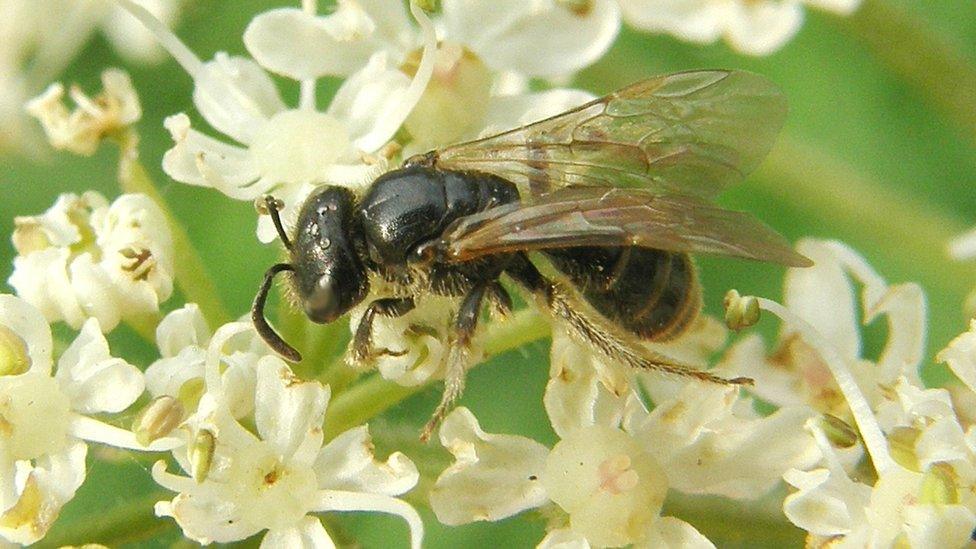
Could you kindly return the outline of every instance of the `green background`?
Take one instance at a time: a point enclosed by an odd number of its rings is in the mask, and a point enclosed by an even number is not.
[[[951,262],[944,251],[948,238],[976,224],[976,58],[976,3],[940,0],[905,1],[868,0],[855,16],[845,19],[809,9],[800,34],[777,54],[759,59],[736,54],[723,44],[703,47],[625,30],[604,60],[580,74],[576,84],[599,94],[656,73],[707,67],[742,68],[762,73],[781,86],[792,108],[782,140],[759,172],[721,197],[721,204],[753,212],[792,240],[807,236],[840,239],[856,248],[891,282],[919,281],[929,298],[929,358],[967,326],[962,302],[976,279],[974,265]],[[276,246],[261,246],[254,237],[255,214],[251,203],[232,201],[213,191],[168,181],[158,164],[172,141],[161,125],[164,117],[183,110],[192,113],[191,80],[172,60],[151,68],[126,65],[102,38],[95,36],[62,78],[96,91],[100,70],[111,65],[127,67],[143,102],[141,157],[218,282],[220,297],[234,315],[246,313],[265,267],[279,256]],[[171,521],[155,521],[153,528],[126,533],[124,525],[143,522],[156,495],[147,472],[152,460],[91,446],[89,478],[44,543],[125,542],[166,546],[181,539]],[[496,358],[472,373],[463,403],[473,410],[488,432],[522,432],[550,444],[554,440],[539,402],[547,377],[547,344],[537,343]],[[0,159],[0,233],[11,234],[13,216],[41,213],[62,193],[95,189],[110,197],[118,195],[115,148],[105,146],[91,159],[44,150],[32,161],[8,156]],[[253,14],[290,3],[255,0],[202,0],[189,6],[176,33],[204,60],[218,51],[245,53],[240,37]],[[802,533],[781,525],[766,527],[758,518],[734,518],[736,511],[708,501],[670,503],[720,546],[751,545],[765,535],[769,546],[802,542]],[[726,289],[777,298],[781,295],[782,268],[726,259],[704,258],[701,262],[707,310],[718,312]],[[544,521],[517,519],[446,530],[427,513],[427,546],[533,546],[543,535]],[[389,539],[405,547],[406,529],[398,519],[352,514],[335,522],[367,547],[383,547]],[[384,421],[421,425],[440,394],[432,387],[386,413]],[[143,367],[154,359],[154,351],[124,326],[110,335],[113,351]],[[14,250],[9,243],[0,245],[0,278],[9,276]],[[876,352],[885,335],[884,326],[867,328],[868,353]],[[925,377],[933,383],[946,379],[944,369],[926,360]],[[295,104],[297,86],[281,81],[287,103]],[[339,82],[322,82],[321,107]],[[767,319],[761,328],[771,333],[776,326]],[[175,295],[167,310],[181,303]]]

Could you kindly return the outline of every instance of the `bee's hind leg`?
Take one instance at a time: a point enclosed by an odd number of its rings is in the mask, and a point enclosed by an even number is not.
[[[506,270],[510,277],[543,301],[545,306],[554,317],[565,322],[573,337],[582,343],[591,345],[608,357],[636,369],[657,371],[662,373],[694,378],[706,382],[719,384],[752,385],[754,380],[747,378],[727,379],[682,363],[664,355],[645,348],[637,342],[602,322],[582,312],[586,307],[579,299],[545,278],[524,254],[519,254]]]
[[[445,388],[440,402],[422,432],[420,438],[424,442],[428,441],[433,432],[452,408],[464,389],[466,372],[469,361],[470,344],[476,329],[482,306],[487,294],[495,289],[491,280],[476,285],[469,290],[462,301],[455,318],[453,328],[453,337],[450,347],[445,376]]]

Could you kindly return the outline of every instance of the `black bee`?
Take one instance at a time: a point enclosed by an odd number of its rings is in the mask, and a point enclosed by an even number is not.
[[[715,253],[794,266],[811,264],[780,236],[748,214],[726,210],[710,203],[717,193],[755,168],[771,147],[786,115],[786,102],[778,90],[763,77],[746,72],[713,70],[676,73],[645,80],[556,116],[506,132],[409,158],[402,167],[378,177],[362,197],[342,187],[323,186],[302,205],[294,235],[289,237],[278,218],[278,201],[268,196],[267,205],[279,235],[291,259],[269,268],[251,309],[255,327],[272,348],[291,361],[300,361],[302,356],[268,325],[262,311],[274,275],[289,270],[294,289],[309,319],[320,324],[334,321],[365,299],[373,276],[392,282],[393,294],[370,303],[354,335],[350,350],[357,361],[375,357],[370,335],[375,316],[401,316],[414,308],[418,297],[431,293],[459,298],[443,397],[423,435],[428,436],[463,391],[467,349],[486,300],[510,309],[512,300],[499,281],[503,275],[532,294],[581,341],[626,364],[721,383],[750,383],[750,379],[723,379],[648,350],[639,342],[669,340],[683,332],[700,311],[701,293],[689,252]],[[563,275],[566,283],[555,283],[543,275],[533,261],[546,260]]]

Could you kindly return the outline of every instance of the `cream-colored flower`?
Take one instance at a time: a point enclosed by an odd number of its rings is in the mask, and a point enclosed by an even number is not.
[[[842,15],[849,15],[859,6],[861,0],[618,0],[627,23],[639,29],[654,32],[666,32],[684,40],[703,44],[712,43],[723,37],[735,50],[752,55],[768,55],[779,49],[799,31],[804,17],[804,4]]]
[[[72,111],[64,105],[65,87],[59,83],[52,84],[44,93],[27,103],[27,111],[40,121],[51,145],[56,148],[87,156],[93,155],[103,139],[114,136],[118,137],[140,118],[142,113],[139,101],[128,74],[118,69],[110,69],[102,72],[103,91],[94,97],[88,96],[76,86],[71,87],[69,94],[76,106]]]
[[[85,479],[87,440],[132,449],[167,450],[179,442],[172,439],[159,439],[147,448],[137,442],[133,434],[90,417],[95,414],[118,413],[129,407],[143,392],[143,376],[136,367],[110,355],[108,345],[95,319],[88,319],[77,337],[60,356],[55,369],[52,353],[53,342],[49,326],[39,311],[22,299],[4,293],[0,298],[0,460],[0,536],[13,543],[30,544],[42,539],[57,517],[62,506],[70,500]]]
[[[316,382],[304,382],[294,377],[286,364],[276,357],[267,356],[259,360],[252,400],[254,433],[233,417],[222,393],[225,388],[216,360],[207,360],[207,391],[195,416],[188,421],[190,444],[173,455],[191,478],[168,473],[162,460],[153,467],[153,477],[160,485],[180,493],[172,500],[156,504],[156,515],[174,517],[187,537],[203,544],[239,541],[266,530],[261,547],[303,547],[328,548],[336,546],[314,513],[334,511],[372,511],[402,516],[410,527],[412,548],[419,549],[424,529],[419,516],[410,505],[394,497],[411,489],[419,479],[416,467],[404,454],[394,453],[383,463],[374,458],[369,435],[365,427],[351,429],[323,446],[322,423],[331,392]],[[204,433],[207,444],[196,443]]]
[[[137,319],[158,312],[159,304],[171,295],[173,281],[173,250],[170,232],[163,214],[152,200],[141,194],[125,194],[110,204],[99,193],[87,192],[82,195],[62,194],[51,208],[42,215],[16,218],[12,239],[18,254],[14,261],[14,271],[9,280],[20,296],[42,311],[50,322],[61,320],[78,329],[87,318],[96,317],[102,330],[110,331],[123,319]]]
[[[30,97],[39,93],[69,65],[96,32],[101,32],[120,55],[131,61],[146,63],[160,60],[162,50],[141,25],[108,0],[0,0],[0,81],[0,149],[30,154],[38,142],[23,107]],[[167,25],[175,24],[185,0],[136,0]]]

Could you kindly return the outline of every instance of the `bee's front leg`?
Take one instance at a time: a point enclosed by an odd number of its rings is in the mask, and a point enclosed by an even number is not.
[[[375,349],[372,345],[372,328],[373,322],[377,315],[394,318],[402,316],[415,308],[414,298],[381,298],[370,303],[360,320],[351,343],[350,360],[353,364],[364,364],[377,356],[386,355],[395,355],[396,353],[387,349]]]

